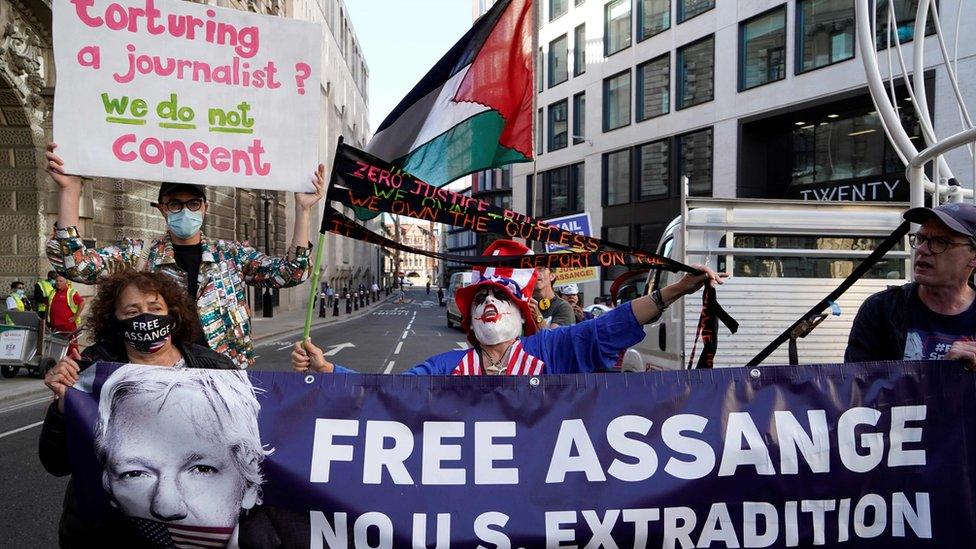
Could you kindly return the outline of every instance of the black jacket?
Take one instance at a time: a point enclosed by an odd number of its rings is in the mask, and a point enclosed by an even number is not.
[[[902,286],[890,288],[869,297],[861,306],[853,322],[845,355],[845,362],[857,362],[899,360],[903,360],[907,334],[907,320],[910,301],[917,291],[917,283],[910,283]]]
[[[78,512],[78,503],[74,496],[73,483],[69,480],[64,498],[62,515],[59,527],[59,543],[61,548],[108,547],[135,547],[146,546],[131,524],[118,514],[111,515],[96,523],[84,520]],[[71,473],[69,460],[65,418],[54,401],[48,408],[39,441],[39,456],[44,469],[54,476],[65,476]],[[194,344],[180,346],[187,368],[220,369],[235,369],[235,365],[229,358],[201,345]],[[128,356],[104,344],[97,344],[87,348],[82,354],[83,361],[128,363]]]

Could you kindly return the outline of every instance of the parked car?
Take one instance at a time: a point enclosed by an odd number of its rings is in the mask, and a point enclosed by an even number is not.
[[[455,292],[459,289],[471,284],[472,273],[468,272],[457,272],[452,275],[449,282],[446,299],[446,314],[447,326],[450,328],[459,327],[461,322],[461,314],[455,301]]]
[[[598,317],[602,315],[611,310],[611,307],[601,304],[595,304],[584,307],[583,311],[592,314],[594,318]]]

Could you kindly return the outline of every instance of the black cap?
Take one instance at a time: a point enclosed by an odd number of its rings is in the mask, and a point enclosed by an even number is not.
[[[918,207],[908,210],[904,215],[904,219],[919,224],[931,219],[937,219],[952,230],[970,238],[976,238],[976,205],[968,203],[947,203],[934,208]]]
[[[185,191],[196,195],[206,201],[206,195],[203,186],[184,183],[177,183],[165,182],[161,184],[157,200],[161,203],[163,197],[174,193],[178,191]]]

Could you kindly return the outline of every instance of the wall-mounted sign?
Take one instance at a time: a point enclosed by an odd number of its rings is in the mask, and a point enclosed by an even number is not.
[[[854,182],[850,180],[808,185],[792,185],[787,192],[787,198],[814,201],[870,202],[909,202],[909,183],[901,178],[889,181],[860,181]]]

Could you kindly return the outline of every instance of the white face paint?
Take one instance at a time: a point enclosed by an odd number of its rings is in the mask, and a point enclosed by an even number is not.
[[[520,310],[510,301],[497,299],[489,291],[488,295],[482,303],[476,298],[472,304],[471,317],[471,325],[477,340],[484,345],[493,345],[516,338],[521,334],[523,321]]]

